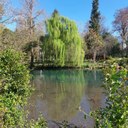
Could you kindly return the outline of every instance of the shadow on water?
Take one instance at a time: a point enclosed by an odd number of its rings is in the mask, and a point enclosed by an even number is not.
[[[78,107],[81,106],[83,110],[88,114],[91,110],[95,110],[104,105],[104,97],[103,90],[100,86],[102,85],[103,77],[103,75],[101,71],[79,70],[73,70],[69,69],[71,70],[41,70],[32,72],[33,76],[33,78],[32,82],[35,86],[36,89],[29,101],[30,105],[28,108],[30,111],[29,118],[33,118],[35,119],[39,116],[40,112],[46,119],[51,121],[53,120],[59,122],[66,120],[78,126],[85,126],[88,128],[93,128],[94,124],[93,120],[88,118],[85,121],[83,113],[78,110]],[[52,127],[52,122],[49,127],[53,128]]]

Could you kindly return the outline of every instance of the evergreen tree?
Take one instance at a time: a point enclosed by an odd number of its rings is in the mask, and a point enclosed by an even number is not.
[[[90,29],[88,33],[87,32],[84,38],[88,49],[88,55],[92,55],[93,58],[92,58],[95,63],[96,59],[97,54],[101,49],[101,47],[102,49],[104,45],[103,44],[103,40],[101,36],[94,31],[92,30],[94,29]]]
[[[99,33],[100,27],[100,23],[99,25],[100,19],[100,12],[98,11],[99,5],[99,0],[93,0],[92,6],[91,17],[89,23],[89,27],[91,30],[92,28],[94,32],[95,31],[97,33]]]
[[[87,33],[86,34],[84,38],[87,45],[88,51],[90,52],[87,52],[93,56],[93,60],[95,63],[97,54],[99,51],[103,46],[103,41],[100,35],[100,12],[98,11],[99,5],[99,1],[97,0],[93,0],[92,6],[91,17],[89,23],[89,32]]]

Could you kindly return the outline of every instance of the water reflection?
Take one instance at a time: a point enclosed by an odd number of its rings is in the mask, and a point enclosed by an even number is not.
[[[33,78],[32,82],[33,82],[36,88],[36,90],[30,99],[29,102],[31,104],[29,108],[30,112],[30,118],[37,118],[40,112],[41,113],[45,116],[44,117],[50,120],[60,121],[67,120],[78,125],[85,125],[89,128],[93,127],[93,123],[89,118],[85,121],[83,117],[83,113],[79,112],[77,108],[81,106],[86,113],[90,113],[90,110],[94,110],[100,107],[104,102],[103,90],[100,86],[102,83],[103,76],[101,71],[73,70],[46,70],[42,71],[34,71],[33,74]]]

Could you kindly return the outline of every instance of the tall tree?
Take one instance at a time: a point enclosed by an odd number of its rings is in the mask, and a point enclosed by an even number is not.
[[[94,63],[96,60],[97,52],[98,54],[99,50],[103,47],[103,41],[101,36],[94,31],[92,30],[94,29],[90,29],[86,34],[84,38],[87,46],[88,51],[88,55],[91,55],[93,58],[92,57],[93,61]]]
[[[95,63],[96,59],[97,53],[103,45],[103,42],[101,37],[100,36],[100,12],[98,11],[99,7],[99,0],[93,0],[92,4],[92,8],[91,15],[89,23],[89,33],[88,31],[85,35],[85,38],[84,38],[87,45],[87,47],[89,51],[89,53],[92,53],[93,55],[93,60]]]
[[[98,11],[99,7],[99,0],[93,0],[92,5],[91,18],[90,16],[89,27],[91,30],[92,28],[94,32],[95,31],[97,33],[99,33],[100,29],[100,12]]]
[[[29,46],[30,50],[30,67],[33,67],[34,65],[34,48],[38,45],[33,44],[38,42],[35,42],[39,40],[38,39],[37,37],[39,37],[35,35],[36,27],[39,23],[41,16],[44,14],[44,10],[40,9],[42,10],[37,10],[36,7],[37,0],[22,0],[22,1],[20,0],[22,4],[22,8],[21,10],[17,12],[17,10],[15,13],[17,17],[16,16],[17,27],[17,31],[21,31],[21,33],[24,32],[26,36],[26,43],[30,43],[28,44],[24,44],[28,47],[29,44],[30,48]],[[41,20],[43,22],[42,20],[44,19]]]
[[[83,46],[83,41],[80,36],[78,32],[78,30],[76,24],[72,21],[64,17],[60,16],[57,10],[55,10],[51,18],[46,21],[46,25],[47,33],[44,39],[42,46],[44,53],[44,60],[43,62],[51,66],[81,66],[83,62],[84,55]]]
[[[30,35],[31,35],[35,32],[34,31],[36,24],[40,23],[39,22],[40,15],[41,16],[44,12],[44,10],[40,9],[42,10],[37,10],[36,7],[37,0],[18,0],[21,1],[21,5],[22,3],[21,8],[22,6],[21,10],[15,12],[15,13],[17,17],[16,19],[18,27],[21,29],[25,29],[28,30],[29,34]]]
[[[105,59],[108,55],[112,55],[110,56],[114,55],[114,53],[116,49],[114,51],[114,48],[116,48],[116,45],[119,44],[118,39],[115,37],[109,32],[105,30],[104,31],[102,34],[102,37],[104,42],[104,46],[100,52],[103,54],[104,58]],[[118,52],[119,54],[119,51]]]
[[[128,7],[121,9],[116,12],[115,15],[115,20],[113,22],[113,26],[115,32],[116,30],[119,34],[122,40],[122,50],[124,47],[124,45],[128,39]]]

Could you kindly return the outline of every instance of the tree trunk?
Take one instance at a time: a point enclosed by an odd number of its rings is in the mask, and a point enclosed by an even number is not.
[[[31,55],[30,66],[31,70],[34,66],[34,59],[33,48],[31,50]]]
[[[103,56],[104,60],[106,59],[106,55],[105,52]]]
[[[121,47],[122,52],[124,48],[124,44],[125,40],[123,38],[121,46]]]
[[[97,52],[95,51],[94,50],[93,56],[93,60],[94,64],[96,61],[96,56]]]
[[[124,57],[124,51],[125,47],[124,46],[125,42],[126,42],[124,38],[123,38],[121,46],[122,53],[121,51],[122,55],[121,53],[122,57]]]

